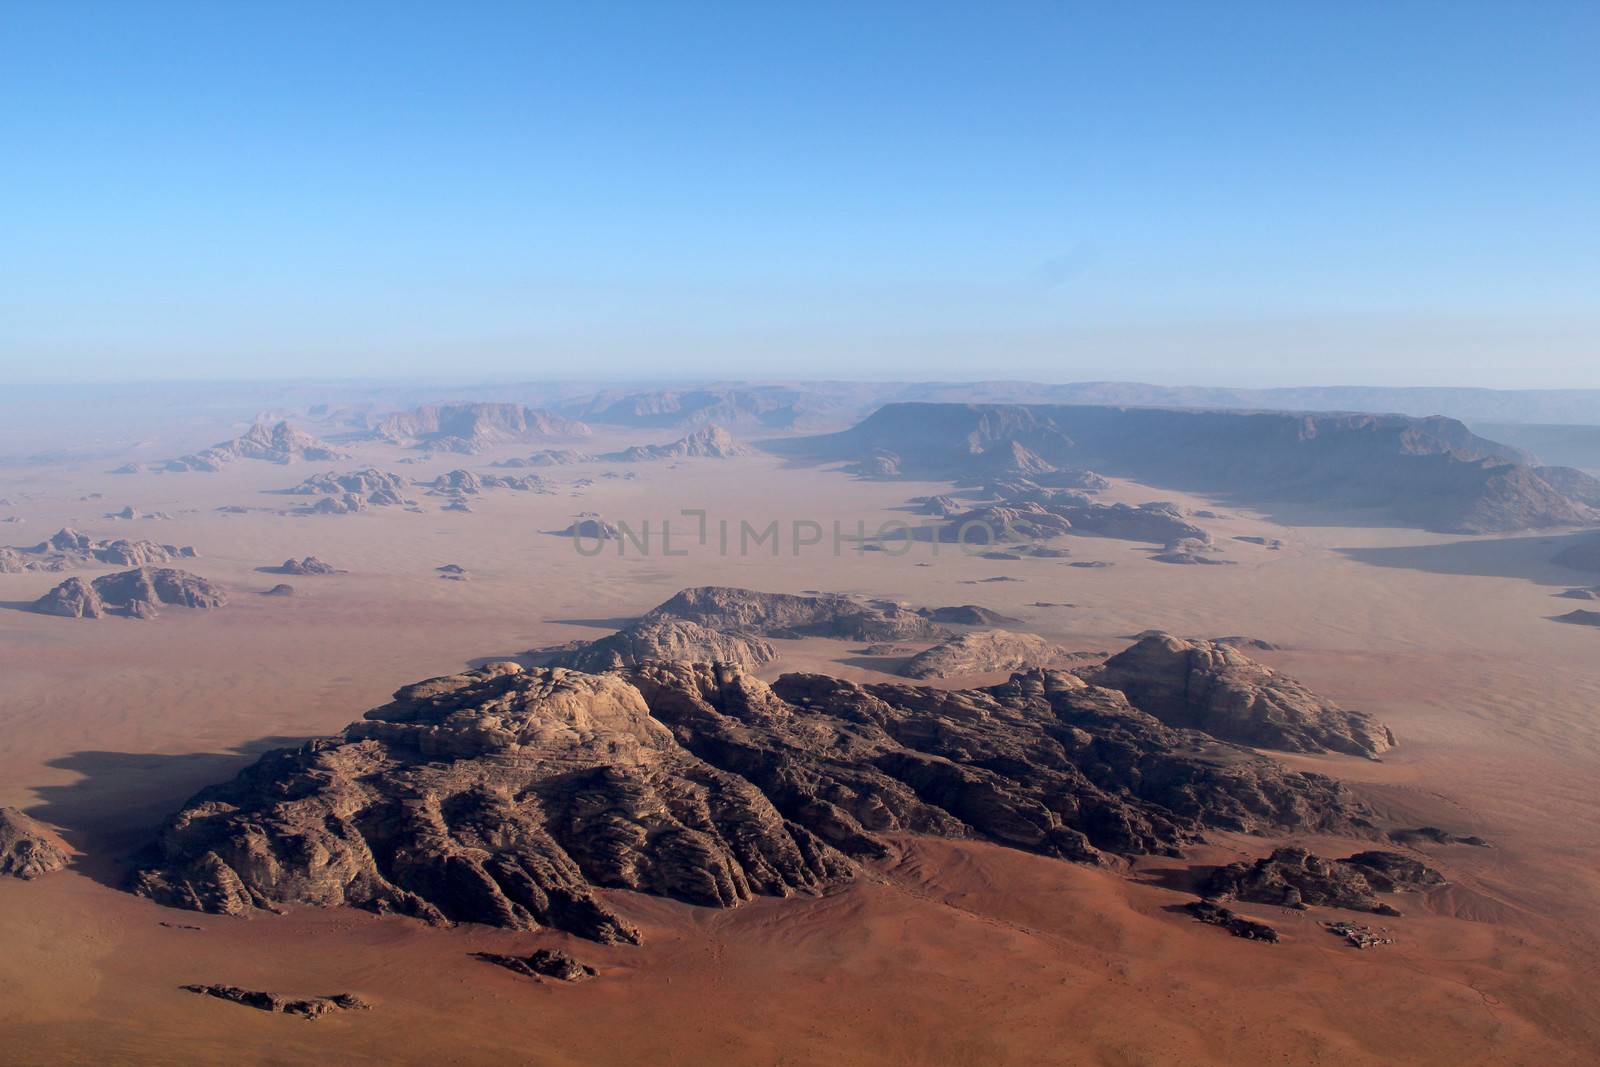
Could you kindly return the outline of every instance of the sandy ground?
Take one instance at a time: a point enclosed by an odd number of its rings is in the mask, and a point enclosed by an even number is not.
[[[202,556],[186,566],[229,587],[233,602],[215,613],[168,611],[156,621],[55,619],[17,610],[63,576],[0,575],[0,798],[59,828],[81,854],[74,869],[31,883],[0,883],[0,1063],[312,1062],[882,1064],[1591,1063],[1600,1055],[1600,633],[1547,620],[1573,605],[1550,594],[1587,580],[1547,563],[1562,538],[1457,539],[1400,529],[1328,526],[1311,514],[1261,513],[1120,484],[1112,499],[1174,499],[1228,516],[1206,520],[1236,567],[1171,567],[1130,542],[1071,537],[1072,558],[1116,564],[1083,570],[1055,560],[989,561],[918,545],[902,556],[832,549],[830,525],[912,520],[903,501],[946,486],[871,483],[759,459],[543,470],[561,483],[597,477],[581,495],[488,494],[470,514],[383,512],[341,517],[218,514],[217,505],[285,508],[298,500],[269,493],[328,466],[240,464],[225,474],[107,476],[108,464],[0,469],[4,543],[33,544],[60,527],[194,545]],[[1379,810],[1405,824],[1433,823],[1491,839],[1495,848],[1429,848],[1451,886],[1401,903],[1405,917],[1385,921],[1398,944],[1359,953],[1304,916],[1250,907],[1286,935],[1278,947],[1246,943],[1174,913],[1197,866],[1265,852],[1271,842],[1225,837],[1185,861],[1145,861],[1126,871],[1094,871],[988,846],[914,840],[859,883],[818,899],[766,900],[724,913],[623,894],[616,901],[648,934],[644,948],[603,948],[555,935],[428,927],[354,912],[309,910],[240,921],[164,910],[119,891],[120,860],[197,787],[228,777],[263,748],[337,730],[400,685],[541,645],[597,635],[691,584],[867,593],[925,604],[981,603],[1079,649],[1115,649],[1146,627],[1199,636],[1246,634],[1287,646],[1264,657],[1341,703],[1373,712],[1395,728],[1401,746],[1380,765],[1351,759],[1293,759],[1356,784]],[[223,982],[296,994],[359,992],[375,1010],[307,1023],[181,993],[182,982]],[[603,970],[599,980],[572,988],[538,984],[472,959],[471,950],[524,951],[558,944]],[[653,551],[581,557],[558,530],[582,510],[653,529]],[[883,678],[843,643],[790,642],[776,667]],[[491,455],[393,466],[403,452],[371,448],[361,458],[419,478],[455,466],[484,470]],[[282,579],[255,568],[314,553],[350,574]],[[738,522],[779,522],[781,544],[738,551]],[[98,517],[126,505],[174,513],[172,521],[109,522]],[[820,524],[823,544],[792,551],[793,522]],[[707,509],[711,536],[700,546],[684,508]],[[469,582],[439,580],[433,568],[452,561],[471,571]],[[1229,540],[1239,534],[1282,538],[1279,552]],[[291,600],[257,595],[280,580],[297,587]],[[660,520],[673,521],[673,557],[660,552]],[[716,521],[732,521],[730,551],[719,551]],[[1337,855],[1363,842],[1309,842]]]

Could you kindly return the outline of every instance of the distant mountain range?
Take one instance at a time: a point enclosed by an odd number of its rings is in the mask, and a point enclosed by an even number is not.
[[[1600,524],[1600,481],[1573,469],[1535,466],[1522,451],[1478,436],[1457,420],[1390,415],[1193,410],[1107,406],[902,403],[887,405],[848,431],[768,443],[769,449],[801,460],[849,462],[856,471],[883,476],[971,483],[1009,477],[1027,477],[1052,468],[1089,469],[1155,486],[1199,492],[1253,502],[1308,503],[1343,512],[1362,511],[1404,524],[1451,532],[1486,532]]]

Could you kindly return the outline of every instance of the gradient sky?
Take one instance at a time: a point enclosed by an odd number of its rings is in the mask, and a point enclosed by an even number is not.
[[[1600,386],[1600,3],[1358,3],[820,3],[192,3],[0,0],[0,381],[316,376],[603,377],[1132,378],[1168,383]]]

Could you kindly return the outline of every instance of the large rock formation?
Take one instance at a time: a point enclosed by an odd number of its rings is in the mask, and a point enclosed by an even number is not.
[[[281,420],[275,424],[257,423],[242,436],[216,444],[200,452],[146,465],[131,464],[119,469],[116,473],[131,473],[144,469],[167,472],[218,471],[237,460],[246,459],[286,464],[297,461],[333,461],[349,458],[347,454]]]
[[[754,455],[754,450],[739,442],[721,426],[708,426],[693,432],[678,440],[662,445],[636,446],[617,452],[602,454],[599,458],[604,461],[633,462],[688,458],[712,458],[723,459]]]
[[[70,862],[65,846],[56,834],[14,807],[0,807],[0,875],[30,880],[62,869]]]
[[[490,466],[505,468],[546,467],[595,462],[598,458],[591,453],[570,449],[542,449],[534,452],[528,456],[498,461]]]
[[[1284,847],[1253,863],[1238,862],[1217,869],[1205,884],[1204,895],[1216,899],[1232,899],[1297,908],[1321,905],[1397,916],[1400,912],[1377,898],[1376,893],[1423,889],[1445,884],[1439,872],[1401,854],[1375,851],[1361,853],[1343,860],[1326,860],[1302,848]]]
[[[907,677],[921,679],[1028,669],[1053,665],[1064,656],[1061,648],[1036,635],[998,630],[968,632],[953,636],[911,658],[898,672]]]
[[[184,991],[218,999],[267,1012],[299,1016],[309,1020],[315,1020],[329,1014],[354,1010],[368,1010],[370,1005],[360,997],[346,993],[327,996],[293,997],[276,993],[250,990],[226,984],[189,984],[181,987]]]
[[[410,488],[405,479],[393,473],[370,467],[343,473],[327,472],[309,477],[300,484],[284,491],[291,494],[324,496],[324,500],[313,506],[311,510],[339,513],[361,511],[370,506],[389,507],[402,507],[415,504],[408,496]]]
[[[1188,539],[1209,542],[1211,536],[1203,529],[1188,521],[1177,506],[1167,502],[1152,502],[1141,505],[1098,504],[1077,490],[1020,491],[1013,497],[944,515],[945,522],[900,533],[899,537],[924,538],[974,547],[992,544],[1045,540],[1074,533],[1159,544],[1167,544]]]
[[[136,618],[153,618],[163,606],[208,609],[223,606],[227,599],[224,589],[204,578],[178,569],[142,567],[134,570],[101,576],[91,583],[76,577],[68,579],[34,602],[31,609],[39,613],[76,618],[97,618],[114,613]]]
[[[193,547],[162,544],[148,540],[110,539],[94,539],[70,527],[64,527],[45,541],[33,546],[0,546],[0,573],[20,573],[28,571],[57,572],[79,567],[91,567],[99,565],[144,566],[197,557]]]
[[[462,469],[456,469],[439,475],[430,481],[420,484],[429,488],[429,495],[452,496],[470,496],[494,489],[509,489],[514,491],[548,493],[555,491],[550,484],[537,476],[481,475]]]
[[[864,686],[818,675],[787,675],[770,687],[730,667],[654,664],[603,676],[501,663],[407,687],[338,736],[267,754],[232,781],[200,792],[167,825],[133,888],[169,905],[232,914],[289,904],[354,905],[442,922],[470,921],[515,928],[549,925],[602,941],[637,941],[638,933],[595,888],[624,888],[714,907],[730,907],[757,895],[812,893],[855,872],[857,859],[888,854],[890,835],[910,833],[988,840],[1048,856],[1098,863],[1105,852],[1174,854],[1209,826],[1237,831],[1357,832],[1370,827],[1362,808],[1333,779],[1295,772],[1237,747],[1164,726],[1113,691],[1091,687],[1069,673],[1031,672],[989,689],[954,692],[900,685]]]
[[[1196,729],[1235,743],[1299,752],[1339,752],[1374,758],[1394,745],[1393,733],[1367,715],[1345,710],[1224,643],[1179,638],[1156,632],[1100,665],[1077,672],[1090,683],[1119,690],[1136,706],[1172,726]]]
[[[770,643],[758,637],[720,631],[680,619],[657,618],[640,620],[607,637],[557,652],[548,659],[548,664],[592,673],[653,662],[683,662],[724,663],[743,668],[752,669],[775,659],[778,654]]]
[[[321,576],[347,573],[314,556],[307,556],[298,560],[291,558],[284,561],[279,567],[262,568],[267,572],[299,576]]]
[[[836,593],[813,596],[767,593],[732,587],[707,586],[684,590],[643,616],[646,620],[675,619],[687,620],[712,629],[780,638],[823,637],[869,642],[936,638],[946,633],[938,626],[911,609],[887,602],[866,603]]]
[[[772,450],[819,461],[855,461],[886,452],[896,457],[892,476],[970,483],[1031,473],[1040,463],[1059,468],[1089,468],[1149,484],[1262,501],[1305,501],[1449,532],[1485,532],[1600,523],[1600,482],[1568,469],[1535,467],[1519,450],[1479,437],[1453,419],[1392,415],[1302,414],[1267,411],[1213,411],[1073,405],[899,403],[886,405],[849,431],[773,444]]]
[[[505,444],[586,437],[592,432],[584,423],[558,415],[551,411],[504,403],[461,403],[418,407],[414,411],[391,414],[376,425],[369,435],[376,440],[425,450],[472,454]]]

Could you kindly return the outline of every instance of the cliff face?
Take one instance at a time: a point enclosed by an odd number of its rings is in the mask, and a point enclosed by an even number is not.
[[[1560,468],[1534,467],[1520,451],[1475,435],[1457,420],[1390,415],[1188,410],[1064,405],[913,404],[889,404],[847,432],[798,440],[783,446],[788,453],[817,459],[859,461],[877,456],[880,466],[902,477],[967,481],[1020,472],[1015,459],[1019,452],[1058,468],[1089,469],[1154,485],[1256,500],[1312,502],[1336,508],[1376,510],[1391,519],[1446,531],[1480,532],[1600,523],[1600,512],[1588,502],[1600,487],[1586,476]]]

